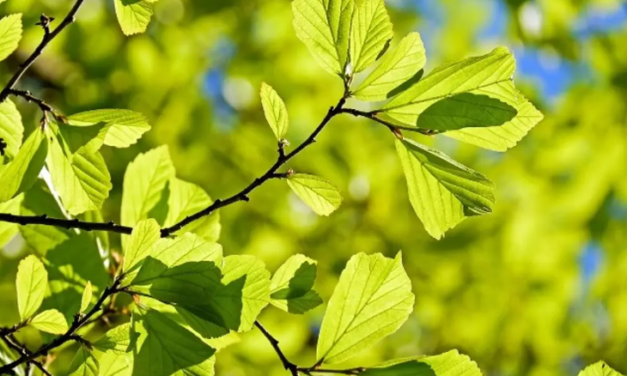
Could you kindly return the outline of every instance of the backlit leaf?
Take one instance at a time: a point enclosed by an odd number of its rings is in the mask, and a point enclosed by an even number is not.
[[[153,7],[150,1],[142,0],[114,0],[116,14],[122,30],[126,36],[145,32],[153,13]]]
[[[91,127],[100,124],[105,124],[106,134],[104,140],[104,144],[114,147],[121,148],[125,148],[137,142],[151,127],[144,115],[134,111],[118,109],[101,109],[74,114],[68,117],[68,124],[78,127]]]
[[[265,83],[262,83],[260,93],[263,110],[267,121],[278,140],[281,140],[285,135],[288,129],[289,123],[288,113],[284,102],[275,90],[270,86]]]
[[[359,375],[367,376],[465,376],[481,376],[481,372],[474,361],[465,355],[459,354],[457,350],[453,350],[442,354],[434,356],[426,356],[394,360],[383,364],[377,367],[369,369]]]
[[[129,346],[131,346],[131,323],[127,323],[116,327],[108,331],[92,345],[99,350],[105,352],[125,353],[130,350]]]
[[[20,193],[29,189],[36,180],[43,167],[48,149],[48,143],[43,133],[39,129],[35,129],[31,134],[19,150],[13,161],[4,166],[0,166],[0,196],[0,202],[8,201]]]
[[[153,219],[141,220],[134,228],[131,235],[125,245],[124,250],[123,271],[125,274],[125,279],[132,280],[136,274],[136,270],[144,259],[148,256],[152,247],[160,238],[160,228],[157,222]]]
[[[29,325],[41,331],[53,334],[59,335],[63,334],[68,331],[68,324],[63,314],[57,310],[51,309],[42,312],[35,316],[31,321]]]
[[[291,313],[303,313],[308,310],[314,308],[323,302],[316,292],[312,290],[315,281],[317,270],[317,262],[302,255],[294,255],[287,260],[275,273],[272,278],[270,287],[271,303],[277,307]]]
[[[338,189],[332,184],[320,177],[306,174],[293,174],[288,177],[287,182],[290,187],[298,197],[302,199],[313,211],[319,215],[328,216],[340,206],[342,201],[342,197]]]
[[[605,362],[601,361],[587,367],[578,374],[578,376],[622,376],[621,374],[610,367],[609,367]]]
[[[29,318],[38,310],[42,303],[46,291],[48,280],[48,274],[42,262],[36,257],[32,255],[22,260],[19,265],[16,280],[18,308],[21,320],[23,321]]]
[[[81,306],[80,311],[81,313],[85,312],[91,303],[92,298],[93,294],[93,289],[91,283],[92,282],[88,282],[84,289],[81,301]]]
[[[98,361],[88,348],[85,345],[81,344],[70,366],[69,376],[97,376],[99,373],[99,365]]]
[[[361,2],[357,2],[353,16],[350,44],[350,57],[353,72],[357,73],[362,71],[374,63],[394,35],[391,23],[383,0],[361,0]]]
[[[14,14],[4,17],[0,21],[0,61],[4,60],[16,50],[22,37],[22,14]]]
[[[22,118],[20,113],[17,109],[15,105],[10,99],[6,99],[4,102],[0,103],[0,137],[7,145],[5,149],[5,155],[10,158],[14,158],[17,154],[21,144],[24,130],[22,122]]]

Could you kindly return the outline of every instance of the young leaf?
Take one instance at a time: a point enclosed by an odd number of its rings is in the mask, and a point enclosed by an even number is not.
[[[278,140],[282,140],[286,133],[289,125],[288,113],[284,102],[275,90],[270,86],[265,83],[262,83],[260,93],[263,110],[267,121]]]
[[[603,361],[600,361],[596,363],[587,367],[583,370],[579,372],[578,376],[623,376],[621,374],[610,367]]]
[[[134,315],[135,323],[134,328],[138,334],[137,345],[137,352],[134,356],[133,376],[160,376],[179,375],[210,376],[214,375],[215,351],[192,333],[173,321],[164,314],[152,310],[142,315]]]
[[[51,309],[42,312],[35,316],[31,321],[29,325],[41,331],[53,334],[59,335],[63,334],[69,330],[68,325],[66,320],[63,314],[57,310]]]
[[[125,244],[123,266],[122,270],[126,275],[125,279],[131,281],[136,273],[132,273],[148,255],[152,247],[160,238],[160,228],[157,222],[152,219],[147,219],[139,222],[133,229],[131,236]]]
[[[306,174],[293,174],[288,177],[287,182],[290,187],[296,195],[304,201],[313,211],[319,215],[328,216],[340,206],[342,201],[342,197],[338,189],[332,184],[320,177]]]
[[[118,21],[124,34],[128,36],[131,35],[145,32],[153,13],[152,1],[140,0],[114,0],[115,9]]]
[[[30,255],[24,259],[19,263],[16,281],[18,308],[20,316],[20,320],[24,321],[32,316],[40,307],[44,298],[48,282],[48,274],[43,264],[36,256]]]
[[[277,307],[287,312],[301,314],[322,304],[322,299],[312,289],[315,281],[317,269],[316,261],[301,255],[294,255],[285,262],[276,272],[272,278],[270,287],[271,303]]]
[[[22,144],[23,132],[24,132],[21,115],[13,102],[9,99],[5,99],[5,101],[0,104],[0,138],[4,140],[7,145],[5,149],[5,155],[10,158],[14,158],[17,154],[21,144]]]
[[[351,22],[354,6],[354,0],[295,0],[292,4],[294,16],[294,25],[298,38],[305,44],[320,66],[332,74],[337,74],[343,77],[348,60],[348,56]]]
[[[0,249],[4,247],[19,231],[17,224],[6,222],[0,222]],[[24,198],[24,195],[18,195],[18,196],[6,202],[0,203],[0,213],[4,213],[16,215],[20,215],[20,208]]]
[[[445,133],[446,136],[490,150],[499,151],[503,152],[514,146],[534,127],[543,119],[542,113],[535,108],[522,94],[517,92],[518,102],[516,106],[518,111],[517,115],[511,120],[500,126],[481,128],[463,129]]]
[[[113,352],[106,352],[98,359],[99,363],[99,372],[98,376],[133,376],[134,354],[131,352],[121,353]]]
[[[429,75],[410,88],[395,97],[383,107],[382,111],[398,121],[409,126],[416,126],[418,118],[426,109],[434,103],[451,95],[465,93],[485,94],[487,89],[491,92],[504,96],[510,94],[511,79],[515,68],[515,62],[511,53],[506,48],[498,48],[486,55],[467,59],[459,62],[438,67]],[[516,97],[510,95],[507,100],[499,99],[506,103],[516,102]]]
[[[88,281],[86,285],[82,295],[81,302],[80,313],[84,313],[87,309],[91,303],[92,298],[93,294],[92,284]]]
[[[98,361],[91,352],[86,346],[81,344],[70,366],[70,370],[68,376],[99,376],[99,365]]]
[[[48,143],[43,133],[36,129],[27,139],[18,152],[15,158],[8,165],[0,166],[0,198],[0,202],[8,201],[16,195],[29,189],[36,180],[43,167],[48,147]]]
[[[328,364],[341,362],[368,348],[395,331],[405,322],[413,308],[414,296],[411,290],[411,282],[403,267],[400,253],[393,259],[386,258],[380,254],[368,256],[361,253],[351,258],[343,272],[328,305],[322,325],[317,348],[317,358]]]
[[[94,348],[104,352],[110,351],[115,353],[122,354],[130,350],[131,342],[131,332],[132,330],[130,322],[119,326],[106,332],[100,339],[93,343]]]
[[[360,100],[369,101],[381,101],[390,98],[400,87],[409,82],[420,73],[426,62],[426,58],[424,46],[419,34],[416,31],[404,37],[392,53],[388,53],[382,58],[381,62],[357,88],[353,91],[353,95]]]
[[[350,43],[350,56],[353,72],[357,73],[362,71],[374,63],[386,47],[394,35],[392,26],[383,0],[363,0],[356,5],[352,21],[352,29]]]
[[[194,184],[186,182],[177,178],[171,178],[169,186],[168,207],[168,211],[166,219],[164,223],[164,227],[169,227],[179,222],[188,216],[196,213],[210,206],[213,202],[207,193],[200,187]],[[219,221],[219,212],[217,211],[210,215],[193,222],[185,226],[175,234],[180,235],[190,232],[198,235],[210,242],[214,242],[218,240],[221,228]]]
[[[75,154],[68,154],[64,148],[59,137],[48,131],[51,141],[46,162],[51,175],[53,185],[58,193],[65,208],[72,215],[77,215],[90,210],[100,209],[112,188],[110,174],[101,153],[87,148],[80,148]]]
[[[444,376],[481,376],[481,372],[474,361],[465,355],[459,354],[458,350],[452,350],[445,353],[434,356],[419,357],[394,360],[386,363],[374,368],[368,369],[359,375],[368,376],[396,376],[400,375],[415,376],[423,375]]]
[[[4,60],[16,50],[21,39],[22,35],[22,14],[13,14],[0,19],[0,61]]]
[[[110,126],[104,123],[99,123],[95,125],[83,127],[76,127],[63,124],[58,124],[59,133],[67,148],[68,154],[74,154],[81,150],[87,153],[93,153],[98,151],[103,146],[105,138]]]
[[[499,126],[513,119],[517,114],[517,110],[508,104],[487,96],[467,93],[453,95],[438,101],[434,103],[421,113],[416,124],[418,128],[432,130],[444,131],[455,130],[472,127],[484,127]]]
[[[147,218],[150,211],[158,202],[166,184],[170,179],[174,177],[174,168],[172,164],[167,146],[161,146],[143,154],[138,155],[135,160],[128,165],[124,178],[121,214],[121,221],[123,225],[133,226],[143,219]]]
[[[106,124],[106,135],[104,139],[104,144],[110,146],[120,148],[125,148],[137,142],[151,127],[146,118],[143,114],[129,110],[115,109],[101,109],[74,114],[68,117],[68,124],[78,127],[89,127],[100,124]]]
[[[440,152],[409,140],[396,140],[396,147],[407,181],[410,201],[415,211],[430,235],[438,240],[449,229],[454,227],[467,216],[481,215],[491,212],[494,201],[494,185],[484,176],[462,165]]]

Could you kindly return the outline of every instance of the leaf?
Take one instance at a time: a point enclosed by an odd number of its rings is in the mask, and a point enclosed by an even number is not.
[[[16,156],[21,145],[24,131],[21,114],[17,109],[14,103],[10,99],[5,99],[5,101],[0,104],[0,139],[3,139],[7,145],[5,149],[5,155],[12,159]]]
[[[396,140],[397,151],[403,167],[408,187],[410,201],[416,213],[423,223],[428,233],[438,240],[449,229],[453,228],[467,216],[481,215],[491,212],[494,201],[494,185],[484,176],[462,165],[440,152],[409,140]]]
[[[419,115],[437,101],[453,95],[465,93],[484,94],[488,92],[502,96],[509,95],[507,99],[499,98],[506,103],[516,102],[516,97],[511,95],[509,88],[513,85],[511,80],[515,69],[515,61],[511,53],[505,48],[498,48],[486,55],[466,59],[459,62],[438,67],[433,72],[413,86],[395,97],[383,107],[381,111],[398,121],[409,126],[416,126]]]
[[[0,61],[4,60],[16,50],[22,37],[22,14],[13,14],[0,19]]]
[[[137,142],[151,127],[144,115],[135,111],[118,109],[101,109],[74,114],[68,117],[68,124],[78,127],[90,127],[99,124],[105,124],[107,129],[104,144],[110,146],[120,148],[125,148]]]
[[[194,184],[175,178],[170,179],[168,202],[168,211],[166,219],[164,223],[164,227],[169,227],[174,225],[189,216],[209,207],[213,202],[207,193],[200,187]],[[190,232],[198,235],[211,242],[217,241],[219,237],[221,228],[219,221],[219,212],[215,211],[210,215],[204,217],[185,226],[175,234],[179,235]]]
[[[91,303],[93,292],[91,282],[88,281],[83,292],[81,302],[80,313],[84,313],[87,309]]]
[[[312,289],[315,281],[317,270],[316,261],[299,254],[291,257],[278,269],[272,278],[270,286],[271,303],[277,307],[288,312],[301,314],[322,304],[322,299]]]
[[[578,374],[578,376],[622,376],[621,374],[610,367],[603,361],[600,361],[596,363],[587,367]]]
[[[100,339],[93,343],[94,348],[104,352],[113,352],[118,354],[122,354],[130,351],[131,342],[131,324],[127,323],[121,325],[106,332]]]
[[[8,201],[20,193],[28,190],[36,180],[43,167],[48,146],[47,140],[41,131],[35,130],[27,139],[20,149],[12,162],[0,169],[0,198],[0,202]]]
[[[121,214],[121,221],[123,225],[130,226],[134,226],[141,220],[147,218],[150,211],[158,202],[167,182],[174,177],[174,168],[172,164],[167,146],[162,146],[137,156],[135,160],[128,165],[124,178]]]
[[[91,352],[85,345],[81,345],[78,350],[70,366],[70,370],[68,376],[97,376],[99,373],[99,365],[98,361]]]
[[[366,101],[381,101],[390,98],[392,94],[422,71],[426,62],[426,58],[424,46],[419,34],[416,31],[404,37],[392,53],[388,53],[382,58],[381,62],[361,83],[353,93],[356,98]]]
[[[354,6],[354,0],[295,0],[292,4],[294,16],[294,25],[298,38],[305,44],[320,66],[332,74],[337,74],[343,78],[348,59],[348,55],[351,23]]]
[[[153,14],[153,8],[150,1],[134,0],[114,0],[115,9],[118,21],[124,34],[128,36],[131,35],[145,32]]]
[[[51,175],[53,185],[60,197],[64,207],[72,215],[77,215],[92,210],[100,209],[112,187],[110,173],[100,152],[81,147],[75,154],[69,154],[64,150],[61,139],[49,131],[50,145],[46,162]]]
[[[81,149],[86,153],[90,153],[97,152],[103,145],[110,126],[104,123],[99,123],[93,126],[77,127],[60,123],[58,125],[59,133],[69,154],[75,154]]]
[[[503,152],[510,148],[515,146],[530,130],[543,120],[543,116],[522,94],[517,92],[518,102],[516,106],[518,112],[516,116],[508,122],[500,126],[477,129],[465,129],[445,133],[446,136],[490,150],[499,151]]]
[[[484,127],[499,126],[513,119],[517,114],[517,110],[508,104],[487,96],[468,93],[462,93],[445,98],[434,103],[423,112],[418,118],[417,127],[423,129],[443,131],[455,130],[472,127]]]
[[[134,315],[135,321],[135,329],[138,334],[137,347],[137,352],[134,358],[133,376],[168,376],[172,375],[189,376],[214,376],[215,351],[192,333],[179,325],[163,314],[156,311],[149,311],[142,315]]]
[[[126,275],[125,280],[132,280],[137,273],[131,273],[140,266],[142,261],[148,256],[152,247],[160,238],[160,228],[157,222],[152,219],[140,221],[133,229],[132,233],[129,239],[125,244],[123,266],[122,270]]]
[[[0,249],[4,247],[7,243],[13,239],[15,235],[19,232],[19,225],[7,222],[0,222]],[[0,203],[0,213],[19,215],[20,213],[20,208],[24,198],[23,194],[18,196],[6,202]]]
[[[293,174],[288,177],[287,182],[290,187],[298,197],[302,199],[313,211],[319,215],[328,216],[341,205],[342,199],[340,192],[335,186],[322,178],[313,175],[303,174]]]
[[[376,61],[394,35],[392,26],[383,0],[363,0],[356,5],[352,20],[352,29],[350,43],[350,56],[353,72],[357,73],[362,71]]]
[[[32,319],[29,325],[41,331],[53,334],[59,335],[63,334],[68,331],[69,328],[66,320],[63,314],[57,310],[53,309],[49,309],[40,313]]]
[[[48,275],[43,264],[35,255],[28,256],[19,263],[16,281],[18,308],[21,321],[24,321],[32,316],[38,310],[42,303],[46,291],[48,280]]]
[[[132,376],[133,372],[134,354],[130,352],[126,353],[107,352],[99,358],[99,376]]]
[[[400,253],[393,259],[386,258],[380,254],[368,256],[361,253],[351,258],[343,272],[328,305],[323,321],[317,348],[317,358],[328,364],[341,362],[368,348],[395,331],[405,322],[413,308],[414,296],[411,290],[411,282],[403,267]]]
[[[397,376],[401,375],[406,376],[481,376],[481,372],[474,361],[465,355],[459,354],[458,350],[452,350],[445,353],[434,356],[419,357],[394,360],[377,367],[369,369],[359,375],[366,376]]]
[[[267,121],[278,140],[282,140],[288,130],[289,122],[288,113],[284,102],[275,90],[270,86],[265,83],[262,83],[260,93],[263,110]]]

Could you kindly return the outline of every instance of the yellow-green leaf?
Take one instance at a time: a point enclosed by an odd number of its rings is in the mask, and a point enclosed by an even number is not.
[[[134,111],[118,109],[101,109],[74,114],[68,117],[68,124],[77,127],[91,127],[100,124],[106,125],[106,135],[104,139],[104,144],[110,146],[120,148],[125,148],[137,142],[151,127],[144,115]]]
[[[278,140],[282,139],[286,133],[289,125],[288,113],[284,102],[275,90],[270,86],[265,83],[262,83],[260,93],[263,110],[267,121]]]
[[[122,30],[126,36],[145,32],[153,13],[153,7],[150,1],[143,0],[114,0],[115,9],[118,20]]]
[[[276,271],[272,278],[270,286],[271,304],[287,312],[301,314],[322,304],[322,300],[315,291],[312,290],[315,281],[317,270],[317,262],[303,255],[298,254],[291,257]]]
[[[98,361],[88,348],[84,345],[82,343],[74,358],[70,366],[70,370],[68,376],[97,376],[99,373],[99,365]]]
[[[157,222],[153,219],[146,219],[148,220],[143,220],[136,224],[131,235],[125,243],[123,247],[124,251],[123,271],[125,274],[125,280],[131,281],[137,273],[136,274],[138,268],[149,253],[152,247],[160,238],[160,228]]]
[[[18,267],[16,281],[18,308],[21,320],[24,321],[32,316],[39,308],[44,298],[48,282],[48,274],[42,262],[36,256],[30,255],[21,261]]]
[[[366,376],[434,376],[481,376],[481,372],[474,361],[471,360],[468,356],[461,354],[456,350],[452,350],[445,353],[434,356],[425,356],[393,360],[376,367],[367,370],[359,375]]]
[[[16,50],[21,39],[22,35],[22,14],[14,14],[5,17],[0,20],[0,61],[5,59]]]
[[[83,292],[81,300],[81,304],[80,311],[81,313],[85,312],[91,303],[92,298],[93,294],[93,290],[92,285],[90,281],[88,281]]]
[[[0,202],[8,201],[20,193],[29,189],[36,180],[43,167],[48,149],[48,143],[43,133],[37,128],[27,139],[18,152],[12,162],[4,166],[0,166],[0,183]]]
[[[361,0],[361,3],[357,3],[353,16],[352,23],[352,29],[350,43],[350,55],[352,70],[356,73],[360,72],[367,68],[376,61],[394,35],[392,26],[383,0]]]
[[[298,197],[302,199],[313,211],[319,215],[328,216],[340,206],[342,201],[342,197],[338,189],[331,183],[317,176],[305,174],[293,174],[288,177],[287,182],[290,187]]]
[[[29,325],[41,331],[53,334],[61,335],[68,331],[69,327],[67,322],[63,314],[57,310],[51,309],[42,312],[35,316],[31,321]]]
[[[600,361],[596,363],[587,367],[578,374],[578,376],[623,376],[621,374],[610,367],[603,361]]]
[[[24,131],[21,114],[17,109],[15,105],[10,99],[6,99],[4,102],[0,103],[0,139],[3,139],[7,145],[5,149],[5,155],[11,159],[16,156],[21,145]]]

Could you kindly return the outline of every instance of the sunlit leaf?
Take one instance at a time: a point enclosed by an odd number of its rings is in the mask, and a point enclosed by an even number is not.
[[[126,36],[145,32],[153,13],[153,8],[150,1],[142,0],[114,0],[116,14],[122,30]]]
[[[317,270],[317,262],[302,255],[294,255],[287,260],[275,273],[272,278],[270,287],[271,303],[281,309],[291,313],[303,313],[323,303],[322,300],[315,291],[312,290],[315,281]]]
[[[459,354],[457,350],[453,350],[439,355],[400,359],[387,362],[377,367],[369,369],[359,375],[367,376],[464,376],[481,376],[481,373],[475,362],[465,355]]]
[[[622,374],[609,367],[605,362],[601,361],[587,367],[578,374],[578,376],[622,376]]]
[[[157,222],[153,219],[141,220],[134,228],[131,235],[125,245],[124,250],[123,271],[127,280],[132,280],[136,274],[136,268],[148,255],[152,247],[160,238],[160,228]]]
[[[3,139],[6,144],[5,155],[13,159],[17,154],[21,144],[24,130],[22,122],[22,118],[20,113],[17,109],[15,105],[10,99],[6,99],[4,102],[0,103],[0,139]]]
[[[13,223],[5,222],[0,222],[0,248],[4,247],[19,231],[18,225]],[[0,203],[0,213],[4,213],[8,214],[19,215],[20,213],[20,208],[24,198],[24,195],[18,195],[18,196],[6,202]]]
[[[0,166],[0,196],[0,202],[8,201],[20,193],[29,189],[36,180],[43,167],[48,149],[48,143],[44,135],[40,130],[36,129],[27,139],[20,149],[12,162],[4,166]]]
[[[78,350],[70,366],[69,376],[97,376],[99,373],[99,365],[98,361],[88,348],[84,345],[81,345]]]
[[[36,257],[32,255],[22,260],[19,264],[16,281],[18,308],[21,320],[23,321],[29,318],[38,310],[42,303],[46,291],[48,280],[48,275],[42,262]]]
[[[317,348],[317,358],[329,364],[341,362],[370,347],[398,329],[405,322],[413,308],[414,296],[411,290],[411,282],[403,267],[400,253],[393,259],[386,258],[380,254],[368,256],[361,253],[351,257],[343,272],[328,305],[322,325]]]
[[[468,216],[480,215],[490,213],[494,204],[494,185],[484,176],[462,165],[440,152],[409,140],[396,140],[396,147],[407,181],[410,202],[430,235],[438,240],[449,229],[454,227]]]
[[[82,295],[80,311],[81,313],[85,312],[91,303],[92,298],[93,294],[93,290],[91,282],[88,282],[86,285]]]
[[[63,314],[57,310],[51,309],[42,312],[35,316],[31,321],[29,325],[41,331],[53,334],[61,335],[68,331],[68,324]]]
[[[133,374],[134,355],[132,352],[120,353],[109,351],[102,355],[99,359],[99,372],[98,376],[132,376]]]
[[[105,124],[105,133],[104,144],[114,147],[120,148],[124,148],[136,143],[141,138],[143,134],[150,130],[151,126],[145,116],[140,113],[134,111],[118,109],[101,109],[74,114],[68,117],[68,123],[73,126],[80,127],[91,127],[100,124]]]
[[[14,14],[4,17],[0,21],[0,61],[4,60],[16,50],[22,37],[22,14]]]
[[[362,71],[374,63],[383,50],[393,37],[393,29],[383,0],[362,0],[360,4],[358,1],[353,14],[350,43],[350,56],[353,72],[357,73]]]
[[[107,331],[102,337],[93,343],[94,348],[107,353],[109,351],[117,353],[125,353],[130,350],[129,346],[131,345],[131,323],[126,323]]]
[[[260,93],[263,110],[267,121],[278,140],[281,140],[285,135],[288,129],[289,121],[288,113],[284,102],[278,94],[272,87],[265,83],[262,83]]]
[[[292,4],[294,16],[294,25],[298,38],[305,44],[320,66],[331,73],[343,76],[348,59],[351,20],[354,7],[354,0],[295,0]]]
[[[337,187],[320,177],[306,174],[293,174],[288,177],[287,182],[290,187],[298,197],[302,199],[313,211],[319,215],[328,216],[340,206],[342,201],[342,197]]]

